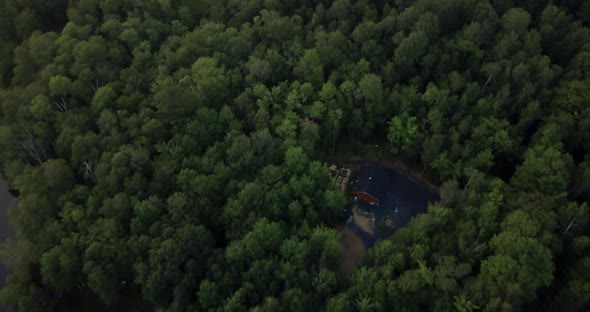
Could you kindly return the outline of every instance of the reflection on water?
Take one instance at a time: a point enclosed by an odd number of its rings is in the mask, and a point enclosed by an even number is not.
[[[13,198],[9,192],[7,183],[4,181],[0,181],[0,241],[2,241],[14,234],[14,229],[9,220],[8,215],[8,207],[10,203]],[[8,273],[7,269],[0,262],[0,288],[3,286],[5,278]],[[8,312],[7,308],[0,307],[0,312]]]
[[[355,215],[348,224],[363,240],[366,246],[372,246],[377,240],[388,237],[397,229],[404,226],[417,214],[426,212],[428,204],[439,200],[438,195],[423,185],[414,181],[408,176],[386,167],[379,163],[368,162],[359,168],[358,175],[351,183],[352,196],[359,196],[355,200]]]

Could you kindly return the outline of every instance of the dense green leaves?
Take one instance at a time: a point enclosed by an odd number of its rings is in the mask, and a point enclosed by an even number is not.
[[[419,137],[418,126],[415,117],[410,117],[406,114],[402,114],[401,116],[397,116],[392,118],[389,123],[389,130],[387,135],[390,145],[390,149],[394,155],[404,154],[412,157],[416,152],[416,148]]]
[[[554,147],[534,146],[525,153],[524,158],[524,162],[517,170],[513,178],[512,183],[514,186],[525,191],[537,191],[548,194],[558,194],[566,191],[568,186],[569,178],[568,166],[571,166],[571,160],[568,156],[561,153]]]
[[[92,293],[115,309],[132,292],[162,311],[440,311],[582,309],[590,302],[588,279],[588,202],[590,198],[590,61],[589,5],[582,1],[497,1],[453,0],[296,2],[290,1],[110,1],[6,1],[0,5],[0,171],[18,196],[10,212],[17,229],[15,267],[0,295],[13,311],[42,311],[59,304],[51,292],[63,291],[66,297]],[[348,197],[334,186],[328,174],[327,162],[363,158],[402,159],[440,187],[440,201],[367,251],[360,267],[350,274],[337,225],[341,225]]]

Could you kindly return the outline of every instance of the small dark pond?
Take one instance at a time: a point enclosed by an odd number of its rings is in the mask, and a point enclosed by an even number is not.
[[[378,240],[392,235],[395,230],[406,225],[416,214],[425,213],[429,202],[436,202],[440,197],[425,186],[394,170],[377,163],[367,163],[360,166],[357,176],[352,179],[350,187],[352,194],[368,194],[370,199],[377,199],[378,204],[372,204],[358,197],[354,200],[357,211],[363,214],[367,221],[372,224],[373,233],[366,232],[361,225],[356,223],[351,211],[347,223],[363,240],[366,246],[370,247]]]

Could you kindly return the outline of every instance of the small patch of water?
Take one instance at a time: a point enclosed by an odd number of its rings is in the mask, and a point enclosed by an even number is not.
[[[426,186],[417,182],[409,177],[378,163],[369,162],[359,167],[358,176],[352,182],[351,188],[353,192],[365,193],[378,200],[378,204],[366,202],[359,198],[354,201],[358,210],[371,217],[373,234],[360,235],[366,246],[372,246],[377,240],[388,237],[397,229],[407,224],[415,215],[426,212],[428,203],[438,201],[439,197]],[[356,232],[363,231],[361,226],[355,224],[354,218],[347,224]]]

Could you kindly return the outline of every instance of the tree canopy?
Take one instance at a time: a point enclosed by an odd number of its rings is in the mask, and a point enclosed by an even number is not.
[[[125,294],[135,289],[149,305],[163,311],[447,311],[583,310],[590,303],[590,230],[588,206],[590,194],[590,2],[579,0],[531,1],[464,0],[210,1],[114,1],[110,0],[58,1],[0,0],[0,171],[18,197],[9,212],[17,230],[16,240],[7,245],[19,260],[6,259],[13,269],[0,293],[0,301],[14,311],[50,311],[61,307],[53,293],[90,293],[111,308],[129,299]],[[339,270],[344,254],[335,224],[341,224],[347,198],[331,181],[326,163],[353,146],[412,164],[439,186],[442,200],[366,252],[359,267],[349,277]]]

